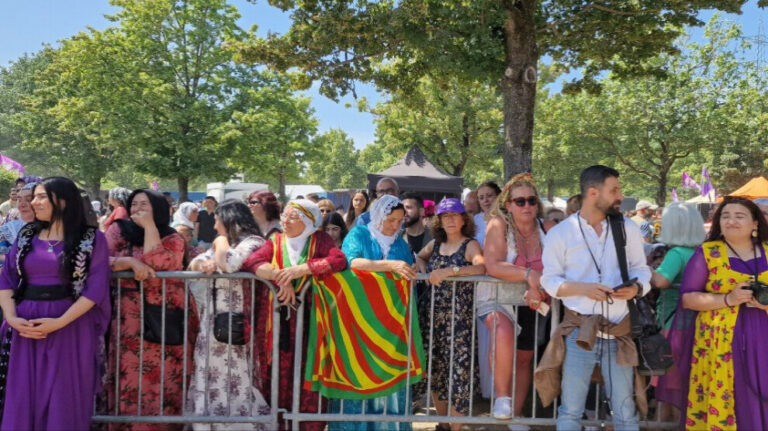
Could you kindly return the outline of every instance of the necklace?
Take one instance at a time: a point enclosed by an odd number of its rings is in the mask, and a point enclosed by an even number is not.
[[[62,243],[62,240],[53,240],[53,241],[46,239],[42,239],[48,244],[47,251],[49,253],[55,253],[54,247],[55,247]],[[50,232],[48,232],[48,235],[50,235]]]

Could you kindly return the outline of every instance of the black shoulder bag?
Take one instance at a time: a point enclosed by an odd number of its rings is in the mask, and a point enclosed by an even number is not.
[[[216,312],[217,293],[216,280],[214,278],[213,287],[213,307],[214,321],[213,334],[215,339],[222,343],[236,345],[245,345],[245,318],[244,313],[227,311],[227,312]],[[232,299],[230,295],[230,307]]]
[[[637,297],[627,301],[631,323],[631,333],[636,345],[638,353],[638,370],[640,374],[645,376],[664,375],[674,362],[670,345],[667,339],[661,332],[661,328],[658,323],[654,309],[644,297]],[[627,241],[623,215],[609,216],[609,222],[614,239],[619,266],[623,282],[629,281],[628,265],[626,255],[626,245]]]

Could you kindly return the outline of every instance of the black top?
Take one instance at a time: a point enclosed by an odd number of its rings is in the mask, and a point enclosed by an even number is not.
[[[408,244],[409,244],[413,252],[418,254],[421,250],[425,244],[424,243],[424,239],[426,234],[426,230],[425,232],[417,236],[413,236],[406,234]]]
[[[215,217],[213,214],[209,214],[207,210],[201,210],[198,214],[198,221],[199,225],[198,234],[198,240],[203,241],[208,243],[212,243],[216,237],[216,232],[214,227],[215,221]]]

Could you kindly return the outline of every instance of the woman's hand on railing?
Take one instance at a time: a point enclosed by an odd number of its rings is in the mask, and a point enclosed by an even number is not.
[[[441,284],[445,279],[453,275],[452,269],[448,268],[443,268],[434,270],[430,274],[429,272],[429,277],[428,282],[436,286]]]
[[[279,290],[277,294],[277,299],[284,304],[295,305],[296,301],[295,291],[292,285],[288,284],[289,285],[282,285]]]
[[[139,281],[143,281],[147,279],[156,277],[154,269],[135,258],[131,258],[131,262],[130,264],[133,271],[135,280]]]
[[[410,280],[416,277],[416,273],[413,267],[412,267],[403,261],[397,260],[393,260],[391,261],[387,261],[390,271],[395,273],[406,279]]]

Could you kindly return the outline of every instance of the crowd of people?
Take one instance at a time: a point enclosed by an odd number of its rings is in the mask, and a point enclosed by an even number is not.
[[[462,199],[445,198],[436,203],[400,190],[394,178],[380,179],[371,197],[365,190],[354,193],[348,210],[312,195],[282,204],[273,193],[263,191],[220,202],[210,195],[200,203],[175,203],[169,196],[150,189],[112,188],[104,205],[85,196],[71,180],[60,177],[19,179],[0,208],[0,252],[3,265],[0,275],[0,304],[4,317],[0,337],[0,429],[90,429],[94,406],[102,414],[136,415],[253,416],[270,414],[273,357],[279,362],[277,407],[290,411],[293,405],[295,346],[312,343],[307,326],[297,327],[298,296],[313,283],[345,270],[385,273],[397,279],[413,280],[422,272],[427,280],[414,282],[414,324],[430,363],[410,385],[353,399],[323,398],[310,386],[302,385],[297,395],[302,412],[408,416],[422,399],[429,396],[439,415],[469,416],[476,363],[484,396],[493,394],[490,415],[499,420],[523,417],[525,404],[537,396],[545,406],[559,396],[557,429],[580,429],[596,365],[615,429],[637,429],[648,412],[647,395],[651,395],[663,420],[678,420],[685,429],[768,429],[768,371],[762,363],[768,348],[755,341],[768,326],[768,202],[727,196],[705,220],[694,205],[674,202],[662,209],[644,201],[622,217],[618,210],[623,198],[618,171],[598,164],[585,169],[579,178],[580,194],[569,198],[564,209],[545,204],[530,173],[517,175],[502,186],[488,180]],[[646,383],[638,374],[638,351],[631,334],[629,302],[644,295],[655,307],[657,322],[672,347],[675,366]],[[307,430],[409,430],[410,423],[317,421],[300,424]],[[186,270],[209,274],[251,272],[275,287],[236,278],[200,278],[187,286],[183,280],[157,277],[157,272]],[[451,282],[451,277],[485,275],[527,286],[521,306],[514,305],[517,292],[498,283]],[[170,426],[123,423],[109,428],[165,429]],[[305,322],[310,321],[312,295],[303,295]],[[133,271],[132,279],[110,279],[115,271]],[[231,429],[263,429],[265,425],[237,423]],[[226,424],[200,424],[193,429],[228,429]],[[460,429],[461,423],[439,424],[438,429]],[[364,318],[373,326],[381,315],[374,313]],[[613,222],[621,224],[621,243],[616,237]],[[279,327],[279,341],[273,345],[271,332]],[[302,372],[308,366],[306,355],[300,356]],[[273,311],[274,297],[282,306]]]

